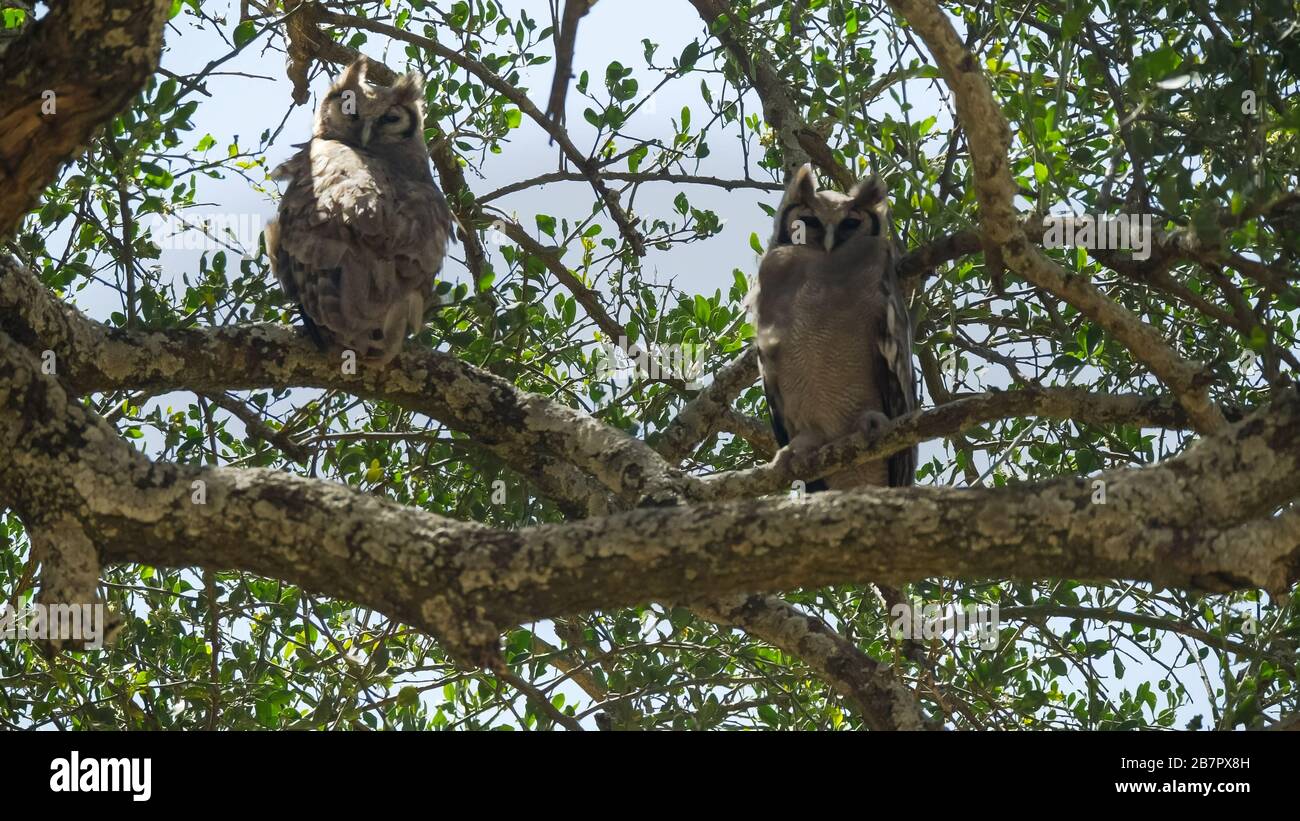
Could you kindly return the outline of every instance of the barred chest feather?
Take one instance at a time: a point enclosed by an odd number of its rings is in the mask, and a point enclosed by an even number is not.
[[[876,378],[874,353],[877,343],[873,329],[879,326],[878,307],[863,299],[861,286],[852,290],[830,286],[816,277],[808,277],[795,294],[787,326],[772,334],[770,358],[780,371],[786,416],[793,436],[799,431],[814,430],[829,438],[842,436],[854,430],[859,416],[866,410],[884,410]]]

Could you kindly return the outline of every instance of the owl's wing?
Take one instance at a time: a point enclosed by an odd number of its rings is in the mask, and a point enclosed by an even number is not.
[[[788,445],[792,437],[791,424],[786,418],[780,366],[775,357],[765,355],[765,349],[770,350],[783,337],[794,318],[792,314],[793,295],[802,279],[804,262],[797,259],[804,250],[786,246],[771,249],[764,256],[759,268],[758,285],[747,298],[755,320],[755,340],[759,353],[759,370],[769,411],[771,426],[779,449]],[[829,489],[824,478],[807,483],[805,490],[810,493]]]
[[[774,435],[779,447],[785,447],[792,438],[784,416],[779,365],[772,353],[791,319],[789,308],[793,290],[797,288],[798,271],[787,248],[771,249],[764,256],[760,264],[756,285],[746,299],[755,324],[755,344],[758,349],[758,363]]]
[[[764,393],[768,405],[771,425],[778,448],[782,448],[789,444],[790,437],[784,415],[781,390],[779,384],[774,375],[769,377],[763,367],[763,356],[760,348],[759,359],[760,373],[763,377]],[[825,479],[817,479],[805,484],[804,490],[808,493],[820,492],[830,489]]]
[[[771,425],[778,448],[783,447],[789,444],[790,438],[784,418],[781,403],[781,395],[774,378],[770,379],[764,376],[764,394],[768,405]],[[760,373],[762,373],[762,355],[760,350],[759,358],[760,362]]]
[[[386,363],[396,356],[408,334],[422,327],[424,311],[446,251],[452,219],[444,197],[432,181],[394,172],[387,162],[335,141],[316,139],[275,172],[289,181],[280,205],[278,223],[266,233],[275,273],[287,295],[301,306],[306,320],[320,329],[321,334],[369,361]]]
[[[893,419],[915,410],[918,404],[912,358],[912,332],[911,321],[896,267],[897,250],[891,250],[881,280],[882,311],[876,312],[881,324],[876,335],[879,356],[875,357],[876,367],[876,384],[881,394],[885,415]],[[916,446],[892,455],[888,462],[889,485],[896,487],[914,485],[918,454]]]

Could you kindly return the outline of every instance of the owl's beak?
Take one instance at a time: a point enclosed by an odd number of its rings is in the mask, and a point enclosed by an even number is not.
[[[365,120],[362,125],[361,136],[360,140],[362,147],[367,147],[370,139],[373,125],[373,121],[369,120]]]
[[[825,233],[823,240],[824,247],[829,252],[834,249],[835,237],[835,231],[828,229]]]

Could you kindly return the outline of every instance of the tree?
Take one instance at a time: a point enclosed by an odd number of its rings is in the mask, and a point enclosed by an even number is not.
[[[1294,723],[1300,611],[1300,399],[1295,390],[1300,191],[1297,21],[1288,3],[1081,2],[937,7],[931,0],[690,3],[697,36],[675,55],[647,39],[635,70],[619,62],[573,79],[567,123],[549,90],[558,24],[497,3],[244,3],[238,21],[199,1],[110,0],[103,15],[66,0],[44,13],[7,3],[0,102],[0,235],[11,237],[0,260],[0,586],[10,607],[106,602],[122,629],[112,645],[87,651],[65,643],[1,643],[0,717],[8,726],[123,727],[931,728],[1261,726]],[[240,176],[265,189],[268,153],[286,140],[277,128],[224,148],[192,123],[224,64],[261,51],[262,74],[278,73],[283,50],[296,103],[308,102],[310,79],[368,52],[380,83],[411,66],[429,76],[429,155],[463,232],[426,328],[389,369],[347,369],[296,331],[259,248],[235,265],[234,233],[215,229],[197,270],[167,271],[150,222],[204,214],[203,180]],[[771,211],[787,171],[807,161],[838,187],[873,169],[887,175],[915,319],[926,406],[871,440],[854,436],[778,472],[742,303],[755,267],[747,254],[728,293],[695,293],[654,276],[655,264],[723,232],[723,218],[697,201],[705,190]],[[926,442],[917,487],[803,495],[797,481]],[[528,135],[546,135],[534,177],[476,192],[477,170]],[[590,189],[590,210],[514,216],[512,196],[561,183]],[[223,38],[227,53],[187,76],[157,67],[165,38]],[[646,121],[637,118],[669,82],[699,87],[699,104]],[[573,66],[605,8],[585,2],[554,63]],[[916,614],[886,612],[872,583],[908,585]],[[649,352],[630,380],[610,379],[617,344]],[[993,618],[978,635],[931,628],[958,613]],[[638,193],[673,184],[671,211],[638,207]],[[712,171],[710,144],[743,147],[727,174]],[[91,309],[95,290],[108,292],[121,309]]]

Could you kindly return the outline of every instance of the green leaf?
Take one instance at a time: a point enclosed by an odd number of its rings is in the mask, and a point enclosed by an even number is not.
[[[693,299],[695,318],[702,324],[707,325],[709,319],[712,313],[712,307],[708,300],[702,296],[697,294]]]
[[[417,688],[408,685],[403,687],[399,691],[397,701],[400,706],[411,708],[419,706],[419,692]]]
[[[240,23],[236,28],[233,35],[233,40],[236,47],[241,48],[252,40],[256,35],[257,31],[254,22],[249,19]]]
[[[678,60],[678,65],[681,70],[688,71],[693,68],[695,64],[698,60],[701,52],[698,42],[692,40],[683,50]]]
[[[644,144],[639,146],[629,154],[627,159],[629,171],[634,173],[638,171],[641,163],[648,154],[648,147]]]

